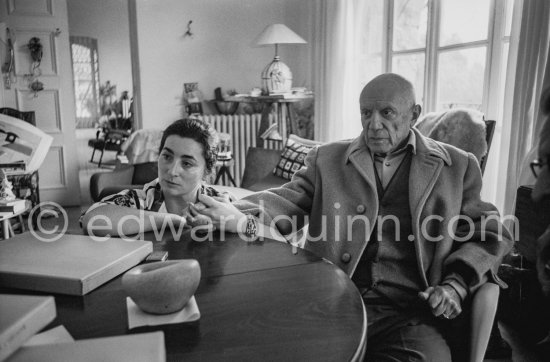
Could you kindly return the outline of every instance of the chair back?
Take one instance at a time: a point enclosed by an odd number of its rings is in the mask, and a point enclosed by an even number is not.
[[[134,167],[134,173],[132,177],[132,184],[137,185],[144,185],[152,181],[158,177],[158,162],[148,162],[146,163],[142,163],[133,165]]]
[[[495,121],[485,121],[481,112],[470,109],[452,109],[447,111],[427,114],[418,122],[416,126],[421,133],[435,140],[449,144],[461,149],[474,155],[478,161],[483,172],[490,143],[492,139],[494,131]]]
[[[482,158],[480,161],[480,167],[483,175],[484,172],[493,137],[495,129],[496,121],[492,120],[485,120],[486,128],[486,137],[487,149],[486,153]]]

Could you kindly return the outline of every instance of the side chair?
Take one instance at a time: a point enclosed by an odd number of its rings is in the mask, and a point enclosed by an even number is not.
[[[100,152],[100,155],[98,163],[98,167],[101,167],[103,155],[105,151],[115,151],[117,154],[121,152],[121,146],[131,134],[131,120],[121,120],[113,119],[103,125],[97,129],[96,138],[88,140],[88,144],[93,150],[90,162],[94,162],[94,157],[96,150]]]

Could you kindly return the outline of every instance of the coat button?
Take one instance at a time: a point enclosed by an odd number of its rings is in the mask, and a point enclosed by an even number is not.
[[[356,212],[360,214],[364,213],[366,209],[364,205],[360,204],[356,207]]]
[[[351,255],[348,253],[343,253],[341,256],[341,261],[344,263],[349,263],[349,262],[351,259]]]

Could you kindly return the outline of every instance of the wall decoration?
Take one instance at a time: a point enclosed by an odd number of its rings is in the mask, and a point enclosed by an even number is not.
[[[191,25],[193,21],[191,20],[190,20],[187,25],[187,29],[183,36],[183,38],[190,37],[192,38],[193,36],[193,32],[191,30]]]
[[[39,91],[44,90],[44,84],[37,79],[41,75],[40,64],[42,60],[43,52],[43,46],[40,41],[39,37],[32,37],[29,41],[27,45],[29,50],[32,61],[31,68],[31,72],[27,77],[29,84],[29,88],[34,92],[34,96],[37,97]]]

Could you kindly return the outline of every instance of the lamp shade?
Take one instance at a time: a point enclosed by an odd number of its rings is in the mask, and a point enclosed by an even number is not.
[[[257,46],[275,45],[275,56],[273,61],[265,67],[262,73],[262,89],[264,94],[280,93],[289,92],[292,86],[292,73],[287,65],[280,61],[278,54],[278,44],[303,44],[307,42],[284,24],[271,24],[265,28],[259,36],[254,40],[253,44]]]
[[[298,35],[293,31],[283,24],[271,24],[266,27],[254,41],[253,44],[260,46],[264,45],[283,44],[303,44],[307,43],[303,38]]]

